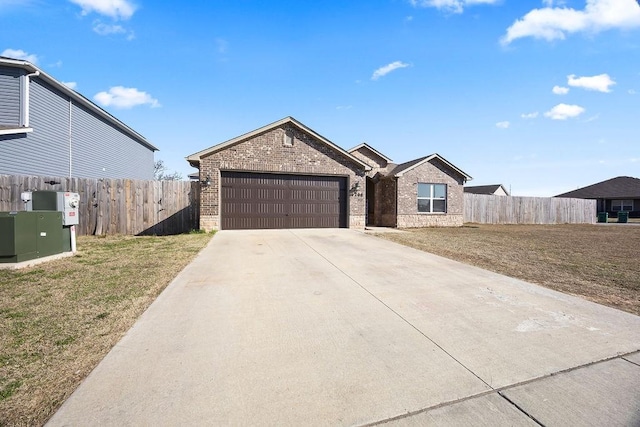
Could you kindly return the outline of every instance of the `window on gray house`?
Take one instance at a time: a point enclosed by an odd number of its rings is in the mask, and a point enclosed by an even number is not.
[[[418,183],[418,196],[417,200],[418,212],[423,213],[446,213],[446,200],[447,188],[446,184],[438,184]]]
[[[611,206],[611,210],[614,211],[633,211],[633,200],[612,200]]]

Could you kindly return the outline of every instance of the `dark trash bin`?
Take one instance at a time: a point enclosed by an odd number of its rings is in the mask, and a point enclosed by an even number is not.
[[[621,223],[626,223],[628,222],[629,212],[624,211],[620,211],[619,213],[618,211],[618,222]]]
[[[608,221],[608,212],[599,212],[598,215],[598,223],[607,223]]]

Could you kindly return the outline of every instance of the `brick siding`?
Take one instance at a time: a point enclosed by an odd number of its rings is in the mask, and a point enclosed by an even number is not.
[[[201,158],[200,165],[200,180],[211,177],[211,186],[202,188],[201,201],[200,228],[208,231],[220,228],[220,206],[221,200],[220,171],[244,171],[318,175],[339,175],[348,177],[348,188],[352,189],[357,182],[357,189],[348,192],[348,204],[349,228],[363,228],[365,220],[365,181],[364,168],[327,145],[293,125],[284,124]]]
[[[433,159],[405,173],[397,179],[397,192],[398,196],[397,207],[398,212],[397,219],[397,227],[402,228],[438,226],[463,226],[463,177],[438,159]],[[424,183],[447,184],[447,198],[446,213],[417,213],[417,183]]]

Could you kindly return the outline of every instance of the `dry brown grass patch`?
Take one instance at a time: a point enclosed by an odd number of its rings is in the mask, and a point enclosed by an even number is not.
[[[640,226],[626,224],[612,225],[483,225],[469,224],[461,228],[433,228],[408,230],[408,233],[397,233],[379,234],[380,237],[439,255],[567,293],[584,297],[589,300],[640,315],[640,274],[638,250],[640,246]]]

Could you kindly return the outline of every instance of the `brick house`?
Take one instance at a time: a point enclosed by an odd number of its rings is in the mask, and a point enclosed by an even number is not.
[[[398,165],[366,144],[361,144],[348,152],[291,117],[287,117],[243,135],[193,154],[186,158],[191,165],[198,168],[202,191],[200,201],[200,228],[206,230],[221,229],[293,228],[345,227],[363,228],[367,225],[398,227],[441,226],[462,226],[463,185],[470,177],[437,154],[424,157]]]
[[[361,144],[348,151],[371,167],[366,179],[367,225],[404,228],[438,226],[461,226],[463,222],[463,186],[471,177],[438,154],[421,157],[401,164],[395,164],[390,159],[366,144]]]

